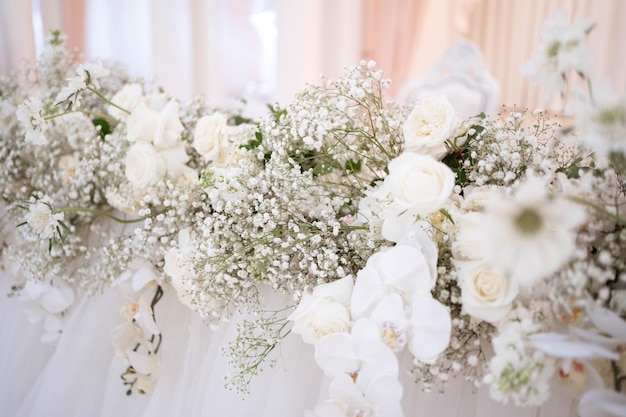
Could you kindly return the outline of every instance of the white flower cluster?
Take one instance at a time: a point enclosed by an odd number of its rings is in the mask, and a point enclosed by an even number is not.
[[[314,416],[350,415],[403,416],[399,402],[402,396],[402,386],[398,381],[399,366],[396,354],[407,347],[417,361],[432,363],[447,346],[450,338],[451,322],[449,310],[432,296],[431,291],[436,280],[436,254],[434,244],[422,230],[415,229],[397,245],[372,255],[363,269],[354,278],[349,276],[334,282],[317,286],[311,294],[305,294],[300,303],[289,319],[294,322],[293,331],[301,335],[305,342],[315,344],[315,361],[332,381],[330,385],[330,399],[318,406],[313,412]],[[384,396],[379,390],[385,385]]]
[[[117,352],[129,363],[124,379],[134,392],[150,392],[156,381],[161,335],[154,312],[162,291],[175,291],[179,299],[214,327],[237,311],[264,311],[262,291],[282,292],[298,306],[287,319],[291,306],[244,323],[228,353],[237,372],[229,385],[246,391],[251,378],[291,329],[315,347],[315,359],[331,380],[328,399],[311,412],[311,416],[402,416],[399,371],[407,371],[428,390],[461,373],[474,384],[488,383],[494,399],[536,406],[547,398],[549,382],[560,375],[593,374],[590,357],[621,362],[625,337],[622,332],[626,310],[626,103],[623,95],[579,91],[569,97],[574,126],[564,128],[545,112],[512,111],[502,117],[461,119],[444,96],[426,96],[410,110],[386,101],[384,91],[389,83],[371,62],[362,62],[337,80],[322,78],[319,86],[308,86],[291,104],[270,106],[268,118],[258,121],[243,118],[236,110],[211,107],[204,99],[181,102],[163,92],[154,92],[114,68],[91,62],[75,68],[59,34],[51,38],[33,86],[22,79],[0,78],[0,195],[7,210],[2,230],[19,223],[25,233],[6,243],[5,257],[22,269],[22,284],[47,280],[65,296],[49,310],[54,315],[71,307],[70,293],[83,286],[92,292],[123,282],[131,275],[139,280],[116,339]],[[585,71],[585,38],[591,27],[586,21],[570,25],[562,14],[546,24],[542,48],[531,67],[538,80],[553,82],[563,92],[572,71]],[[604,398],[620,403],[602,387],[582,385],[581,410],[591,410]],[[415,360],[412,369],[400,369],[396,354],[407,349]],[[616,364],[611,371],[618,381],[626,371]]]

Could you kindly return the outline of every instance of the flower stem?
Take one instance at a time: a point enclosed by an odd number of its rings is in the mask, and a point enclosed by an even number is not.
[[[126,224],[139,222],[145,220],[145,217],[140,218],[136,219],[121,219],[105,211],[100,210],[96,209],[77,207],[70,207],[59,209],[54,211],[53,214],[61,213],[76,212],[80,213],[80,212],[93,214],[108,218],[115,221],[119,223]]]
[[[626,226],[626,218],[622,218],[622,217],[616,214],[611,212],[604,207],[600,205],[583,198],[575,196],[568,196],[567,198],[571,201],[591,208],[601,213],[614,220],[618,224]]]
[[[114,103],[106,97],[96,89],[91,86],[88,86],[87,89],[91,92],[95,94],[100,98],[110,105],[129,115],[131,114],[131,112],[124,108]]]

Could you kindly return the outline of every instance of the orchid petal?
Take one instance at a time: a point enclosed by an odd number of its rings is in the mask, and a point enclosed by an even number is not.
[[[568,335],[556,333],[539,333],[530,336],[529,341],[534,347],[552,356],[562,358],[586,358],[601,357],[613,359],[619,358],[617,354],[599,345],[578,340],[572,338]]]
[[[348,374],[355,373],[361,367],[361,362],[355,350],[352,338],[348,333],[335,333],[325,336],[320,340],[315,348],[315,352],[314,357],[319,367],[324,371],[326,375],[332,378],[342,374]]]
[[[596,327],[605,333],[617,338],[622,339],[622,343],[626,338],[626,322],[616,313],[600,306],[594,305],[588,312],[589,317]]]
[[[626,415],[626,396],[622,394],[606,389],[594,389],[586,392],[582,397],[579,404],[578,411],[580,417],[618,417]]]
[[[71,287],[64,285],[59,287],[55,286],[51,287],[41,295],[39,301],[42,307],[47,311],[54,314],[60,313],[70,307],[74,301],[74,293]]]
[[[349,306],[354,286],[354,280],[352,276],[348,276],[329,283],[319,285],[314,288],[313,293],[313,297],[326,297],[343,304]]]
[[[450,341],[451,329],[451,318],[448,309],[438,301],[431,297],[425,296],[418,296],[413,298],[409,344],[409,348],[415,358],[427,363],[433,363],[438,355],[446,349]]]

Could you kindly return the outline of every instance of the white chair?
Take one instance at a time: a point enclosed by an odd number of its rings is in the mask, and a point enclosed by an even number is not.
[[[491,75],[484,64],[480,50],[473,44],[465,40],[461,40],[452,45],[437,63],[425,74],[408,80],[400,89],[397,96],[397,102],[404,105],[412,105],[422,97],[429,94],[444,94],[463,118],[477,115],[483,112],[488,115],[496,114],[500,102],[500,90],[499,83]]]

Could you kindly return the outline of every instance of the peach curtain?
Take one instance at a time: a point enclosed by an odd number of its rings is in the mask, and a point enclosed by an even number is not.
[[[390,78],[392,82],[390,93],[394,94],[400,86],[399,80],[404,80],[410,77],[411,73],[410,63],[412,50],[420,32],[427,2],[420,0],[390,0],[386,1],[372,0],[363,0],[362,56],[366,59],[371,59],[377,62],[377,67],[383,70],[386,78]]]
[[[589,43],[594,52],[594,74],[612,80],[615,88],[622,92],[626,86],[626,58],[622,52],[626,43],[626,28],[623,23],[626,12],[626,3],[622,0],[542,0],[520,1],[482,0],[476,2],[470,12],[470,23],[469,38],[480,46],[489,69],[501,84],[503,102],[529,108],[542,107],[557,111],[562,110],[562,104],[557,96],[546,102],[543,98],[542,90],[537,85],[520,75],[520,66],[533,56],[540,38],[539,33],[543,21],[551,15],[554,10],[560,8],[570,12],[570,17],[581,16],[592,18],[597,24],[589,36]]]

